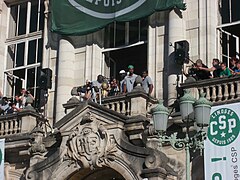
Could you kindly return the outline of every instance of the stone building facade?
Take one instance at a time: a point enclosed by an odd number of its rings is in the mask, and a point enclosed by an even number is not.
[[[185,162],[184,152],[177,153],[169,147],[164,147],[162,151],[157,150],[157,140],[152,129],[152,120],[149,110],[157,104],[156,99],[164,99],[167,106],[172,107],[179,95],[176,89],[185,81],[184,72],[192,63],[181,65],[176,64],[174,57],[174,43],[178,41],[187,40],[189,44],[189,57],[194,62],[198,59],[202,59],[205,64],[211,66],[212,58],[218,58],[222,61],[229,63],[229,59],[234,56],[239,56],[239,16],[236,12],[240,4],[232,0],[225,1],[213,0],[185,0],[187,10],[172,9],[167,11],[157,12],[148,17],[132,22],[114,23],[96,32],[81,36],[69,36],[51,33],[51,0],[0,0],[0,58],[2,62],[0,68],[0,89],[6,97],[12,97],[19,93],[21,87],[28,88],[38,101],[42,98],[39,87],[40,69],[48,68],[52,70],[52,87],[45,93],[47,101],[41,114],[26,111],[7,117],[0,117],[1,122],[10,124],[1,127],[2,135],[6,140],[5,175],[6,179],[93,179],[97,177],[113,179],[185,179]],[[134,92],[117,97],[103,99],[102,105],[92,102],[80,103],[78,97],[72,97],[71,92],[73,88],[84,84],[87,79],[96,80],[97,75],[101,74],[108,78],[113,76],[118,78],[118,72],[122,69],[127,70],[128,64],[134,64],[137,75],[147,68],[154,85],[153,97],[149,97],[139,89]],[[185,129],[177,116],[168,125],[174,129]],[[197,169],[193,167],[192,179],[201,179],[203,175],[202,168]],[[212,86],[211,82],[206,82],[206,87]],[[237,82],[240,80],[235,78],[232,82]],[[79,142],[84,142],[80,146]]]

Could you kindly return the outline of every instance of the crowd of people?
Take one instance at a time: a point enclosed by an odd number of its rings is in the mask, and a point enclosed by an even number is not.
[[[20,92],[21,92],[21,95],[16,95],[14,98],[10,99],[6,97],[5,98],[0,90],[0,115],[3,115],[10,114],[23,111],[25,109],[30,109],[34,108],[32,106],[34,99],[34,98],[30,92],[23,88]]]
[[[230,67],[227,67],[227,64],[224,62],[220,62],[219,59],[215,58],[212,61],[212,67],[208,67],[204,64],[203,63],[201,59],[198,59],[189,70],[187,76],[189,76],[193,77],[197,80],[201,80],[213,78],[222,77],[229,77],[231,76],[240,74],[240,61],[236,57],[232,57],[230,60]]]
[[[103,76],[102,75],[98,75],[96,81],[94,81],[86,80],[86,84],[83,86],[78,87],[77,91],[79,96],[80,96],[82,101],[85,100],[92,99],[95,101],[98,99],[103,98],[109,96],[114,96],[130,92],[133,90],[135,85],[136,85],[135,80],[138,76],[138,75],[134,73],[134,66],[129,64],[127,73],[124,69],[119,72],[119,80],[114,77],[109,80]],[[144,90],[147,94],[151,95],[151,94],[153,90],[153,84],[151,79],[148,75],[148,71],[146,70],[144,71],[143,71],[141,76],[142,80],[142,86]]]

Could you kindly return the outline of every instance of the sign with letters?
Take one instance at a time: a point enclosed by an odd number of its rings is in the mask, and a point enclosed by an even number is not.
[[[156,11],[170,10],[174,8],[185,9],[185,5],[182,0],[52,0],[51,3],[52,25],[52,31],[62,34],[69,35],[81,35],[90,33],[101,29],[107,25],[114,21],[122,21],[120,22],[130,21],[142,18],[150,15]]]
[[[205,143],[204,155],[205,171],[205,180],[240,180],[240,134],[239,136],[240,128],[240,103],[234,103],[230,104],[212,107],[209,126],[208,131],[208,137]]]

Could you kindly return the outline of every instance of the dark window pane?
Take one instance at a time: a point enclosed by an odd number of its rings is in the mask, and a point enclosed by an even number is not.
[[[30,24],[30,32],[34,32],[37,31],[38,15],[38,1],[32,1],[31,5],[31,9]]]
[[[224,24],[225,23],[229,23],[230,22],[229,9],[229,1],[223,0],[222,1],[222,6],[220,10],[222,17],[222,23]]]
[[[24,55],[25,47],[25,43],[21,43],[17,44],[17,50],[16,63],[16,67],[23,66],[24,64]]]
[[[139,34],[140,36],[139,29],[139,20],[135,20],[137,21],[133,21],[129,22],[129,42],[130,44],[135,43],[139,41]]]
[[[20,10],[19,17],[18,22],[19,20],[18,27],[18,35],[21,35],[26,33],[26,27],[27,11],[27,3],[22,3],[24,4],[20,4]]]
[[[11,13],[10,24],[10,28],[9,32],[10,31],[9,33],[10,37],[15,36],[17,31],[17,24],[18,10],[18,6],[16,5],[12,6],[11,5],[10,15]]]
[[[32,64],[36,62],[36,46],[37,40],[34,40],[29,42],[28,57],[28,64]]]
[[[40,8],[40,15],[39,26],[39,30],[43,30],[44,28],[44,15],[45,17],[44,12],[44,6],[43,1],[41,1]]]
[[[119,46],[125,45],[125,22],[118,22],[116,25],[116,36],[115,45],[116,47]]]
[[[234,57],[235,56],[237,51],[236,49],[236,45],[235,42],[236,44],[236,39],[234,37],[230,36],[229,37],[229,55],[230,57]]]
[[[105,29],[105,38],[104,42],[105,48],[114,47],[114,23],[112,23],[108,25]]]
[[[232,22],[237,21],[239,21],[240,19],[240,14],[238,10],[240,9],[240,1],[238,0],[232,0]]]
[[[227,63],[228,66],[228,58],[226,57],[228,52],[227,43],[228,39],[227,41],[227,35],[226,34],[222,34],[222,43],[221,41],[222,47],[222,51],[223,55],[224,55],[226,56],[222,56],[222,61],[226,63]]]
[[[38,51],[37,62],[42,62],[43,46],[43,39],[38,39]]]
[[[31,68],[33,69],[28,69],[27,72],[27,89],[31,90],[31,93],[33,93],[35,85],[35,68]]]
[[[20,69],[22,70],[17,70],[13,72],[14,76],[18,78],[13,78],[15,79],[14,83],[15,81],[14,85],[15,89],[15,94],[20,94],[20,91],[23,86],[23,80],[20,79],[25,79],[25,69]]]
[[[141,19],[140,24],[140,40],[143,41],[147,41],[148,37],[148,18],[143,18],[145,19]]]
[[[15,49],[16,45],[15,44],[13,45],[8,46],[7,51],[7,69],[10,69],[14,67],[15,55]]]

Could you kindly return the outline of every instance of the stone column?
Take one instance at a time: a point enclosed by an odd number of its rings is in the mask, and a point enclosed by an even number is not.
[[[176,99],[177,97],[177,90],[176,92],[177,83],[181,83],[180,82],[176,81],[181,78],[177,78],[181,75],[181,72],[182,66],[178,65],[175,63],[174,54],[174,47],[172,46],[168,46],[168,105],[172,105]],[[181,17],[181,12],[177,10],[172,10],[169,14],[169,24],[168,29],[169,39],[169,43],[172,43],[174,46],[174,42],[182,40],[186,39],[185,38],[185,23],[183,19]]]
[[[44,3],[45,10],[44,13],[44,25],[43,40],[43,44],[44,44],[43,48],[43,52],[42,67],[45,68],[49,68],[50,52],[49,41],[48,43],[49,39],[48,40],[49,32],[49,22],[48,24],[49,18],[49,0],[45,0]]]
[[[74,47],[69,40],[71,39],[63,36],[60,40],[59,45],[59,54],[57,72],[57,85],[56,89],[57,93],[56,100],[56,122],[62,118],[65,115],[63,106],[61,105],[66,103],[71,97],[71,89],[73,88],[74,84],[74,68],[75,56]]]

